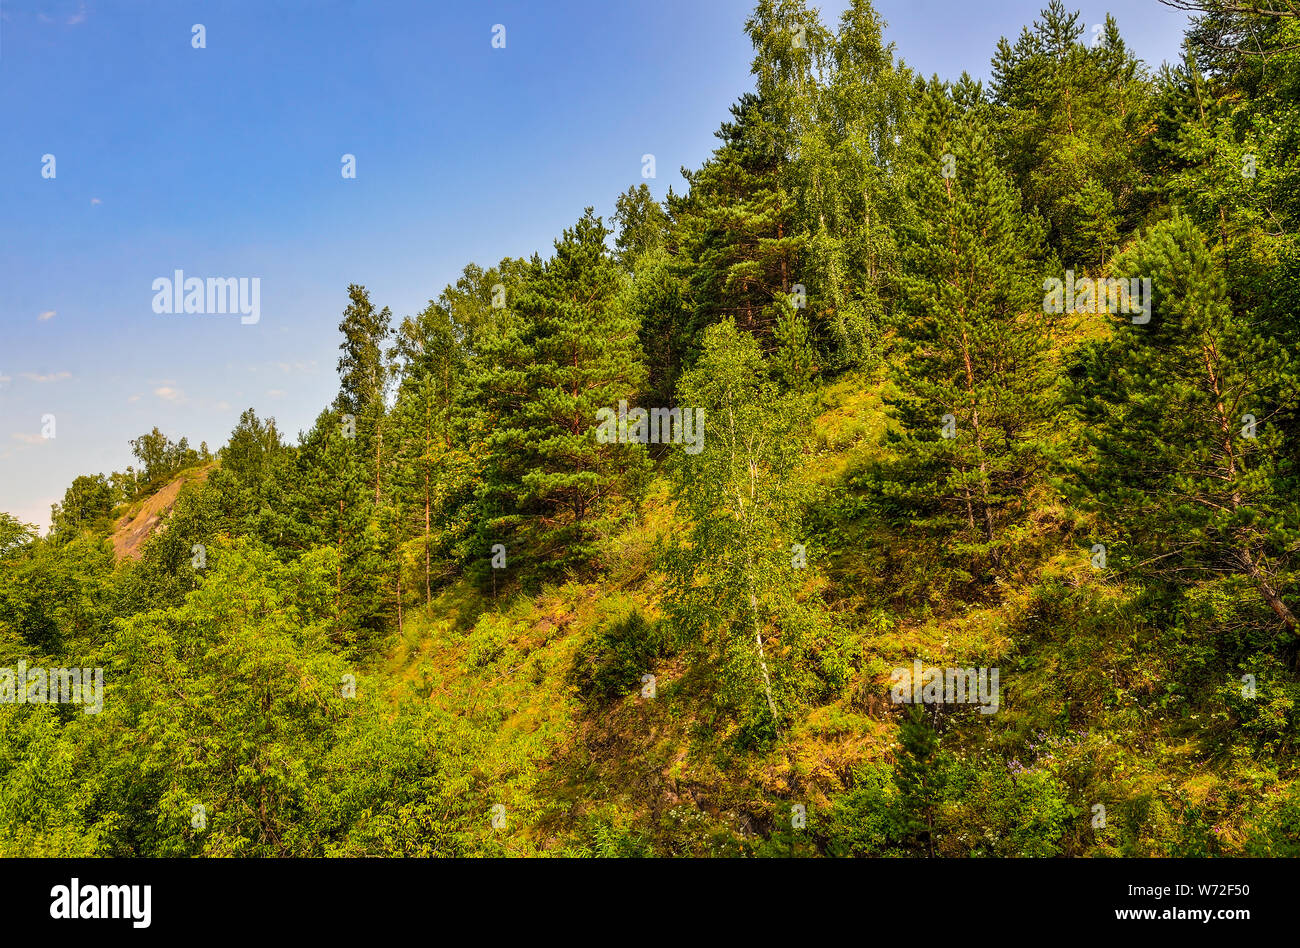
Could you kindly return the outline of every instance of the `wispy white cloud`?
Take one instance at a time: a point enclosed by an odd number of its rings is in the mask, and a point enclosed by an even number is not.
[[[314,374],[317,370],[318,364],[316,360],[298,361],[284,361],[270,361],[246,365],[246,370],[251,373],[257,373],[265,371],[286,375],[301,374]]]
[[[102,205],[102,200],[96,197],[92,197],[90,202],[92,206],[98,205]]]
[[[38,321],[47,321],[57,315],[57,312],[53,310],[42,311],[38,316]]]
[[[24,372],[20,374],[23,379],[37,383],[49,383],[64,380],[72,377],[70,372],[66,371],[44,374],[29,372]]]
[[[185,401],[186,397],[180,389],[168,385],[164,385],[154,389],[153,394],[157,397],[165,401],[179,404]]]

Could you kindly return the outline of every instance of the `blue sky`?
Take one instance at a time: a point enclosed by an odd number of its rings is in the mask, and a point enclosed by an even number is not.
[[[607,217],[618,193],[641,181],[642,155],[655,154],[658,177],[648,182],[659,198],[708,155],[730,102],[749,87],[748,0],[532,0],[526,2],[335,0],[158,0],[0,0],[0,444],[0,508],[46,527],[50,508],[77,474],[123,469],[131,460],[128,440],[153,427],[217,448],[249,405],[291,433],[307,427],[336,392],[337,325],[350,281],[364,284],[398,319],[423,307],[466,264],[540,252],[590,204]],[[877,0],[900,56],[923,74],[986,76],[996,38],[1016,35],[1047,1]],[[262,318],[244,326],[238,316],[155,315],[151,282],[178,269],[199,277],[259,277]],[[1177,57],[1184,17],[1153,0],[1112,4],[1129,46],[1151,65]],[[1073,3],[1089,25],[1102,21],[1107,3]],[[356,179],[340,176],[342,155],[356,155]],[[834,24],[844,3],[822,2],[823,20]],[[206,28],[206,49],[192,47],[192,25]],[[505,25],[505,49],[492,49],[493,25]],[[41,177],[45,154],[55,158],[55,178]],[[55,438],[41,437],[45,415],[54,415]]]

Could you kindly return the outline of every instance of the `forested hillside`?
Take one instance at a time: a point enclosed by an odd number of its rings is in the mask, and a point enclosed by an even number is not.
[[[45,535],[0,513],[0,667],[103,669],[102,709],[56,702],[11,671],[0,691],[0,855],[91,856],[709,855],[714,856],[1300,856],[1300,31],[1300,16],[1210,1],[1187,37],[1183,61],[1157,69],[1134,58],[1113,19],[1096,31],[1058,1],[990,52],[992,82],[915,75],[867,0],[826,24],[801,0],[760,0],[749,21],[754,86],[720,119],[715,152],[660,204],[643,182],[626,190],[608,222],[589,209],[542,254],[469,265],[419,313],[396,316],[361,284],[340,286],[339,394],[296,439],[254,406],[216,449],[154,430],[131,443],[139,466],[75,479]],[[953,668],[979,693],[953,693]]]

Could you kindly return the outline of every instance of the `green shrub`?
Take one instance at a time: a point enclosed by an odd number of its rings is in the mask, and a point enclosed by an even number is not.
[[[594,703],[608,702],[639,689],[643,675],[649,672],[657,660],[671,653],[670,642],[663,623],[649,623],[633,605],[625,614],[602,625],[580,649],[575,658],[573,677],[583,698]]]

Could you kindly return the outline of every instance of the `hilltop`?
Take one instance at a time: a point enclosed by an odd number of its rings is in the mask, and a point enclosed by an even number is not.
[[[1279,856],[1300,854],[1300,330],[1300,203],[1300,21],[1221,7],[1189,32],[1187,61],[1151,74],[1109,18],[1090,43],[1080,17],[1054,0],[1019,37],[996,45],[991,83],[918,77],[897,55],[869,1],[853,0],[834,30],[799,0],[760,0],[748,22],[754,83],[719,124],[716,151],[661,203],[643,182],[619,196],[610,226],[589,207],[543,254],[470,265],[419,312],[397,317],[356,282],[341,300],[337,395],[295,439],[250,406],[215,453],[154,430],[130,442],[138,467],[76,478],[55,510],[48,538],[0,515],[0,698],[5,664],[104,669],[103,711],[36,699],[0,713],[0,853],[78,856]],[[651,438],[638,420],[682,421]]]

